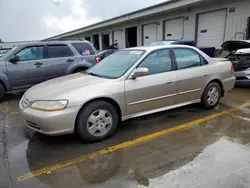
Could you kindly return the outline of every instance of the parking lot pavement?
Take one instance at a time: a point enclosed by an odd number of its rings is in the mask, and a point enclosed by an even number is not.
[[[250,183],[250,106],[250,89],[236,88],[224,97],[216,109],[208,111],[204,109],[197,104],[131,120],[122,123],[114,136],[106,141],[91,144],[83,142],[75,135],[71,135],[56,137],[49,137],[38,134],[24,127],[21,116],[18,111],[18,102],[21,96],[8,96],[0,106],[0,187],[27,188],[39,188],[98,187],[116,188],[151,187],[163,188],[168,187],[249,187]]]

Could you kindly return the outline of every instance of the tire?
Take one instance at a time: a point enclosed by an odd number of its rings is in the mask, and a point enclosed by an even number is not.
[[[101,141],[106,139],[111,136],[112,136],[116,129],[119,121],[118,114],[114,106],[109,103],[105,101],[95,101],[90,103],[79,112],[76,123],[76,131],[80,138],[86,141],[93,142]]]
[[[5,90],[3,85],[1,83],[0,86],[0,102],[2,100],[5,94]]]
[[[209,83],[205,89],[201,99],[201,102],[204,107],[208,109],[212,109],[216,107],[219,102],[221,95],[222,90],[218,83],[214,82],[210,82],[212,83]],[[214,90],[215,88],[215,92]]]

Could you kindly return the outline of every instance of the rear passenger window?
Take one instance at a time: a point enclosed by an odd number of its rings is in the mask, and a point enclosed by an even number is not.
[[[78,52],[82,55],[94,55],[95,53],[94,51],[88,43],[72,43],[72,44]]]
[[[73,53],[72,52],[67,45],[49,45],[48,48],[48,58],[53,58],[68,57],[73,56]]]
[[[181,48],[179,49],[175,49],[173,50],[176,58],[177,68],[178,69],[184,69],[194,67],[200,66],[202,65],[200,55],[196,52],[194,50]]]

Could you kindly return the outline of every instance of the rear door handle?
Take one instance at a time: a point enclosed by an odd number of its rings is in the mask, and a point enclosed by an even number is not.
[[[40,62],[37,62],[33,65],[40,66],[44,64]]]
[[[74,62],[74,60],[72,59],[68,59],[67,62]]]
[[[208,74],[205,74],[204,77],[208,76]]]

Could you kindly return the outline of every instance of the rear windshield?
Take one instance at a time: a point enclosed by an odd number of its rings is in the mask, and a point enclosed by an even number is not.
[[[72,44],[78,52],[82,55],[94,55],[95,53],[91,46],[87,43],[72,43]]]

